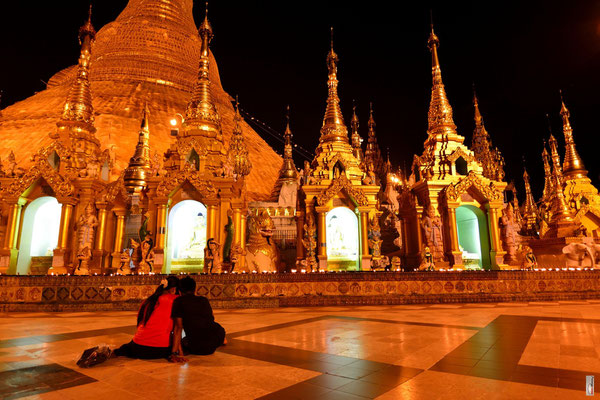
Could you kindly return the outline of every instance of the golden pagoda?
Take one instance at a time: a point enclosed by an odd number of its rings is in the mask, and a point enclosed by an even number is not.
[[[575,217],[577,223],[583,224],[590,235],[597,236],[596,232],[600,227],[600,198],[597,188],[593,186],[581,158],[577,152],[573,136],[573,130],[570,123],[570,113],[565,104],[561,93],[561,107],[560,114],[562,118],[565,143],[565,155],[562,166],[563,188],[566,203]]]
[[[333,28],[331,46],[327,56],[328,80],[328,91],[327,104],[316,154],[310,166],[309,171],[305,171],[305,182],[300,189],[301,207],[297,210],[298,224],[298,249],[303,247],[305,221],[317,221],[318,264],[320,269],[339,269],[346,270],[369,269],[371,259],[368,240],[368,223],[376,214],[376,196],[379,191],[378,179],[374,170],[363,172],[360,160],[355,156],[353,147],[349,142],[347,129],[343,119],[337,89],[338,85],[337,70],[339,59],[333,48]],[[306,252],[299,252],[298,259],[306,257]]]
[[[405,202],[406,206],[401,208],[399,215],[405,220],[407,264],[419,265],[423,252],[430,251],[437,267],[499,268],[505,264],[499,222],[503,207],[503,193],[506,183],[500,180],[490,179],[484,175],[482,166],[473,153],[464,143],[464,137],[458,134],[443,82],[438,54],[439,40],[432,27],[428,43],[432,58],[432,88],[428,119],[428,129],[423,154],[414,158],[412,167],[414,183],[410,190],[416,197],[417,203]],[[469,229],[469,221],[477,221]]]
[[[523,207],[523,225],[522,230],[524,234],[529,235],[533,235],[537,236],[538,214],[533,196],[530,184],[530,179],[526,169],[524,169],[523,177],[525,188],[526,196],[525,201]]]
[[[351,120],[351,142],[353,150],[353,153],[355,157],[363,167],[363,170],[367,170],[363,164],[364,160],[364,156],[362,148],[362,139],[359,132],[359,121],[358,117],[356,113],[356,107],[353,103],[353,114]]]
[[[218,244],[220,259],[226,260],[231,246],[245,247],[247,201],[268,198],[277,179],[281,159],[241,118],[221,86],[217,66],[209,47],[213,32],[207,16],[197,31],[192,14],[193,0],[130,0],[119,17],[96,33],[90,16],[79,32],[81,47],[79,63],[56,74],[50,79],[46,90],[2,110],[3,117],[0,123],[0,152],[4,161],[0,181],[0,243],[0,273],[77,274],[116,272],[132,269],[136,272],[203,271],[204,248],[210,238]],[[24,147],[21,138],[26,136],[29,142]]]

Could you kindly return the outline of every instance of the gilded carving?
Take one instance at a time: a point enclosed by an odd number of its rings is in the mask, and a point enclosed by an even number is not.
[[[186,181],[190,183],[203,197],[208,198],[216,197],[217,192],[212,183],[206,179],[207,178],[194,169],[191,164],[186,164],[182,170],[170,173],[159,183],[157,190],[157,195],[161,197],[168,197],[175,189]]]
[[[445,190],[446,198],[451,201],[458,201],[462,194],[466,193],[473,186],[483,197],[489,201],[493,201],[502,200],[503,196],[502,192],[500,191],[491,183],[487,185],[476,175],[474,171],[470,171],[467,176],[455,184],[450,184]]]
[[[324,205],[342,190],[345,190],[347,194],[351,196],[355,200],[359,206],[368,206],[368,200],[365,194],[358,188],[352,185],[351,181],[343,174],[338,177],[339,178],[334,179],[330,186],[326,189],[321,192],[317,197],[317,203],[320,205]]]
[[[58,197],[68,197],[74,194],[75,189],[71,182],[54,170],[46,160],[38,159],[38,163],[34,164],[23,176],[15,178],[11,183],[1,188],[2,197],[10,197],[19,196],[36,182],[39,178],[43,178],[50,186]]]

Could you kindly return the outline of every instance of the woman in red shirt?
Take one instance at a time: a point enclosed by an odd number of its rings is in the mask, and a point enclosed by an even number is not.
[[[123,356],[131,358],[148,359],[168,358],[171,354],[173,323],[171,316],[173,302],[177,296],[179,281],[177,277],[171,276],[162,281],[156,290],[141,306],[137,318],[137,329],[132,341],[123,345],[114,351],[105,346],[98,346],[86,350],[77,363],[80,367],[90,367],[98,364],[109,358]]]
[[[137,329],[132,341],[113,351],[113,356],[124,356],[132,358],[148,359],[163,358],[167,358],[170,354],[171,336],[173,329],[173,321],[171,318],[171,313],[173,302],[177,296],[179,281],[177,277],[170,276],[159,285],[154,294],[149,297],[141,306],[137,318]]]

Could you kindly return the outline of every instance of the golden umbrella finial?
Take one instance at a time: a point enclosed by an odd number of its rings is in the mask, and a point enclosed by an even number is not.
[[[559,91],[561,100],[561,108],[560,113],[563,123],[563,133],[565,141],[565,156],[563,164],[563,174],[565,179],[587,177],[587,171],[584,166],[583,162],[576,149],[573,134],[573,130],[570,123],[570,113],[564,102],[562,91]]]
[[[321,135],[320,142],[341,141],[348,142],[347,129],[344,122],[337,90],[338,83],[337,74],[337,64],[339,59],[333,48],[333,26],[331,29],[331,47],[327,56],[328,78],[328,92],[327,105],[321,130]]]

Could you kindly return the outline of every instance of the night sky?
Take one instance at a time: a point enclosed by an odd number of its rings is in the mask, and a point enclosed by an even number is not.
[[[392,1],[347,1],[213,1],[210,5],[210,18],[216,35],[211,45],[219,66],[223,87],[232,95],[239,94],[243,108],[275,129],[284,131],[286,103],[291,105],[294,140],[312,152],[316,147],[325,107],[327,73],[325,59],[329,44],[329,26],[335,29],[335,49],[339,56],[339,91],[343,112],[349,126],[352,108],[352,99],[356,99],[362,135],[366,140],[369,101],[373,101],[379,141],[384,155],[389,147],[393,164],[410,166],[413,154],[421,154],[426,133],[431,84],[430,56],[426,43],[429,33],[429,15],[432,8],[436,32],[441,41],[440,56],[443,78],[459,131],[469,145],[473,129],[472,82],[476,84],[482,115],[493,142],[505,155],[508,182],[514,178],[523,199],[522,179],[523,155],[533,180],[535,198],[540,196],[543,183],[542,140],[549,136],[545,113],[550,114],[552,128],[564,152],[558,90],[562,89],[571,114],[577,148],[595,184],[599,182],[598,129],[600,78],[600,1],[485,1],[395,2],[399,9],[391,9]],[[3,92],[2,108],[44,89],[46,81],[57,71],[76,62],[78,55],[77,30],[86,18],[88,1],[11,2],[11,11],[0,14],[0,88]],[[123,0],[96,0],[94,4],[93,23],[97,29],[116,18],[127,2]],[[197,1],[194,11],[197,24],[203,18],[203,3]],[[282,145],[268,135],[262,135],[280,154]],[[303,159],[298,155],[296,162],[299,167]]]

